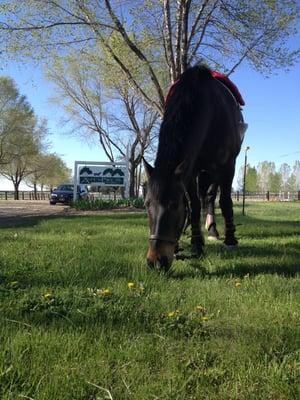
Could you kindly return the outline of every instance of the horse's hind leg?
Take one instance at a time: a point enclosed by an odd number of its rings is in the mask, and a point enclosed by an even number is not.
[[[216,227],[215,212],[215,202],[217,194],[218,186],[216,183],[212,183],[208,188],[206,198],[207,196],[207,212],[205,225],[208,232],[208,239],[211,240],[218,240],[219,238],[219,234]]]
[[[202,255],[203,253],[204,239],[201,230],[200,225],[201,207],[199,198],[197,194],[197,188],[196,179],[193,179],[188,188],[188,193],[190,198],[191,212],[190,218],[192,235],[191,240],[191,249],[192,255],[198,257]]]
[[[232,247],[237,245],[238,242],[235,236],[235,228],[233,214],[233,204],[231,196],[231,191],[234,174],[234,164],[232,168],[231,166],[223,175],[221,180],[220,189],[220,200],[219,204],[225,221],[225,238],[224,242],[226,246]]]
[[[205,219],[205,227],[208,232],[208,240],[219,240],[219,234],[216,227],[215,212],[215,202],[217,194],[218,187],[218,183],[212,183],[214,179],[212,177],[208,172],[202,171],[199,175],[198,187],[199,195],[201,202],[202,214]]]

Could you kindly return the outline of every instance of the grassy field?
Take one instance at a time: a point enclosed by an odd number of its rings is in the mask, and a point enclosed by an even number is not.
[[[300,279],[300,203],[259,203],[248,205],[246,217],[242,217],[240,207],[235,208],[237,228],[240,246],[236,252],[227,252],[220,243],[207,243],[205,259],[176,261],[170,275],[166,276],[147,269],[145,262],[147,242],[147,220],[143,213],[56,218],[46,220],[30,219],[22,226],[0,230],[0,400],[32,399],[37,400],[98,400],[102,399],[125,400],[163,399],[167,400],[204,399],[271,400],[300,398]],[[189,239],[187,235],[182,240],[187,252]]]

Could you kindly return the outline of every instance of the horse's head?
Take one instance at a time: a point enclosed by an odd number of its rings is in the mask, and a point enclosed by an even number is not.
[[[184,225],[186,214],[186,209],[184,199],[184,187],[181,178],[180,166],[169,176],[165,177],[159,176],[153,168],[145,162],[145,168],[148,178],[148,186],[145,204],[148,215],[150,232],[149,241],[149,247],[147,255],[147,261],[149,266],[167,271],[171,266],[173,260],[176,247]]]

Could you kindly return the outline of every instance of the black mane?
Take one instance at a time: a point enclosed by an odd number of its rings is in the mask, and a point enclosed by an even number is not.
[[[166,175],[172,173],[178,164],[183,161],[187,148],[192,138],[194,130],[194,123],[198,113],[201,108],[202,96],[205,101],[205,92],[207,87],[207,83],[213,79],[208,68],[203,65],[197,65],[186,70],[177,82],[173,86],[171,95],[167,102],[163,119],[160,129],[158,149],[155,164],[155,169],[159,170],[159,174]]]

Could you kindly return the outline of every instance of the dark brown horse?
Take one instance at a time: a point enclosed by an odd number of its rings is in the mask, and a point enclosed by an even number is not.
[[[145,201],[149,219],[150,234],[147,258],[149,266],[168,270],[171,265],[176,247],[184,226],[186,214],[186,206],[185,193],[188,193],[190,207],[192,236],[191,241],[193,254],[202,255],[204,241],[200,226],[201,205],[199,201],[197,183],[201,176],[201,172],[205,171],[210,177],[210,181],[220,188],[220,206],[225,222],[225,238],[224,243],[228,246],[236,246],[235,229],[233,218],[233,209],[231,195],[231,190],[235,169],[235,161],[241,146],[241,137],[239,131],[240,110],[234,98],[225,86],[211,76],[209,69],[204,66],[200,65],[188,69],[181,77],[174,87],[171,97],[168,101],[160,129],[158,149],[154,168],[145,162],[145,167],[148,178],[148,189]]]

